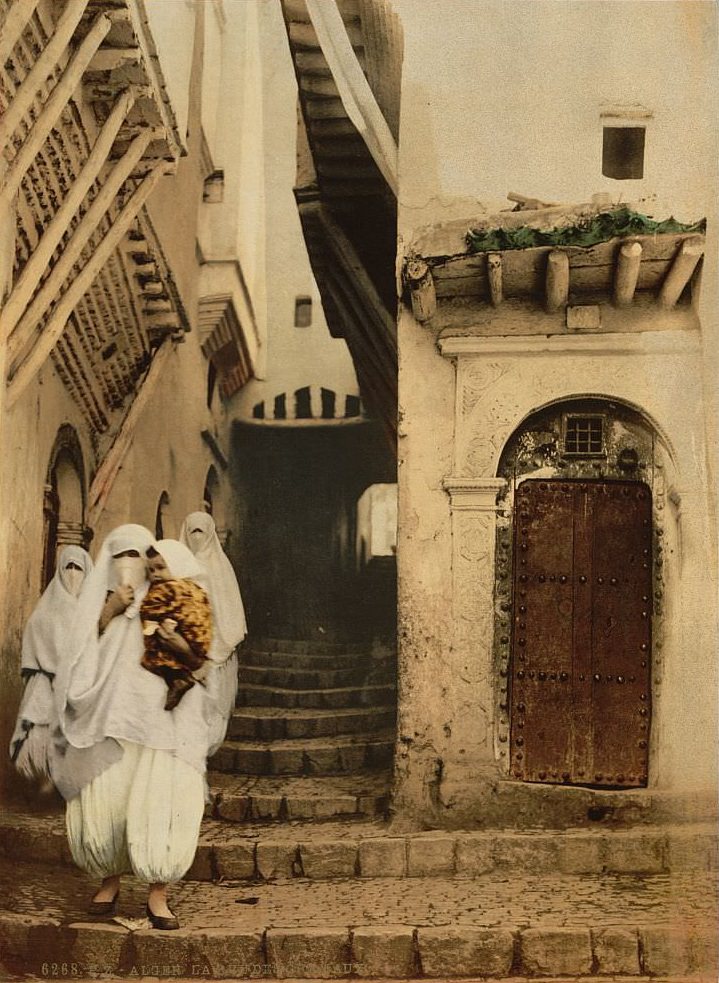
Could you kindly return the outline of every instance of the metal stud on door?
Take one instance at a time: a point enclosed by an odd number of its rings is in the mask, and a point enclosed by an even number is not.
[[[514,612],[511,677],[511,776],[539,782],[632,786],[646,784],[650,709],[649,651],[651,644],[651,492],[640,482],[548,481],[528,479],[517,488],[514,524]]]

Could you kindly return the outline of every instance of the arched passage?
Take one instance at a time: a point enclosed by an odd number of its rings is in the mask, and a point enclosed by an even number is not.
[[[46,481],[43,507],[44,517],[43,573],[42,584],[44,589],[54,574],[58,549],[67,544],[87,546],[90,536],[84,524],[85,508],[85,474],[82,450],[75,430],[70,425],[63,425],[59,430],[51,452]]]

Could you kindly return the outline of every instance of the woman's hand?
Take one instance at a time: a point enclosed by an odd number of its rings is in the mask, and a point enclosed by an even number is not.
[[[121,585],[112,592],[107,599],[100,616],[99,625],[100,634],[102,634],[112,619],[121,614],[134,602],[134,589],[129,585]]]
[[[177,623],[171,619],[165,619],[158,627],[155,634],[164,641],[168,647],[181,654],[186,656],[192,654],[190,646],[187,642],[175,629]]]

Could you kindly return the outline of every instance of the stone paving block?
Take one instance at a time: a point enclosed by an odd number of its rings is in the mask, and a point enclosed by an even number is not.
[[[357,810],[357,802],[356,797],[349,795],[339,795],[337,796],[327,796],[317,797],[314,801],[314,811],[313,813],[315,818],[330,818],[334,816],[350,815],[354,815]]]
[[[351,973],[350,939],[346,929],[338,929],[305,928],[303,929],[269,929],[266,934],[266,945],[268,966],[277,978],[337,978],[347,976]]]
[[[309,878],[322,879],[354,876],[357,854],[357,843],[351,840],[332,840],[315,843],[304,843],[300,845],[300,853],[304,875]]]
[[[72,946],[72,962],[77,964],[83,974],[91,978],[105,974],[118,972],[130,956],[132,945],[131,933],[124,927],[114,924],[87,923],[72,923],[66,931]],[[62,961],[68,961],[69,952]]]
[[[589,929],[567,927],[526,929],[521,932],[521,960],[523,970],[530,975],[543,975],[556,976],[577,974],[588,975],[592,968],[592,955]]]
[[[607,872],[616,873],[649,874],[663,872],[665,839],[664,834],[659,832],[637,833],[627,833],[621,832],[614,835],[608,833],[606,838],[605,855],[605,864]]]
[[[384,812],[387,806],[387,797],[384,795],[363,795],[358,797],[357,802],[356,811],[363,815],[373,816]]]
[[[250,815],[252,819],[263,820],[273,820],[279,818],[283,799],[283,795],[251,795]]]
[[[258,874],[265,879],[290,878],[294,875],[293,866],[297,856],[297,844],[286,841],[261,840],[257,843],[256,852],[256,865]]]
[[[199,843],[197,848],[194,860],[190,868],[184,876],[183,880],[190,880],[209,881],[213,879],[212,858],[212,845]]]
[[[456,838],[456,872],[460,875],[475,876],[491,870],[494,866],[492,841],[487,835],[464,834]]]
[[[339,753],[341,767],[344,772],[351,772],[362,769],[365,765],[368,755],[368,749],[366,745],[361,744],[349,745],[340,748]]]
[[[47,917],[3,912],[0,916],[0,965],[9,970],[42,976],[42,962],[62,962],[67,960],[68,948],[58,921]]]
[[[307,767],[308,774],[325,774],[335,772],[339,769],[339,759],[337,747],[331,746],[325,747],[313,748],[306,753]]]
[[[192,956],[193,932],[182,928],[176,931],[164,932],[152,929],[141,929],[132,933],[134,948],[134,959],[133,970],[140,976],[167,976],[198,975],[193,972]]]
[[[222,746],[209,760],[213,769],[224,772],[241,771],[247,770],[244,767],[236,768],[237,761],[236,756],[236,751],[234,748]]]
[[[596,962],[596,971],[602,975],[637,975],[640,971],[638,937],[636,930],[615,928],[597,929],[591,931],[594,955]]]
[[[234,934],[222,929],[204,931],[200,937],[196,937],[192,946],[192,965],[211,968],[213,978],[251,978],[265,976],[265,960],[263,950],[262,932]]]
[[[430,837],[426,836],[410,836],[408,840],[407,867],[409,876],[423,876],[453,873],[454,868],[454,839],[449,836]]]
[[[592,873],[601,873],[604,865],[604,836],[596,834],[578,834],[574,835],[561,837],[558,847],[559,868],[564,872],[569,874]]]
[[[690,972],[691,963],[690,940],[690,931],[686,928],[659,925],[639,929],[642,957],[643,971],[650,975],[678,975]]]
[[[406,842],[404,838],[377,837],[360,841],[358,850],[360,867],[360,877],[403,877],[407,873],[406,850]]]
[[[315,802],[313,798],[292,795],[287,797],[286,801],[287,807],[287,816],[288,820],[308,819],[314,818],[315,814]]]
[[[478,928],[467,925],[463,926],[421,927],[418,931],[419,954],[423,975],[444,978],[475,975],[486,977],[502,977],[508,975],[512,966],[514,950],[513,930],[506,928]]]
[[[221,796],[216,805],[216,812],[219,818],[229,821],[236,822],[243,822],[250,818],[251,802],[250,796],[246,795],[230,795],[226,797]]]
[[[406,926],[372,926],[357,928],[352,935],[352,957],[353,971],[361,977],[378,977],[401,978],[415,976],[413,930]]]
[[[272,774],[301,774],[303,770],[303,753],[301,749],[281,748],[273,747],[269,753],[271,762],[271,766],[270,770]]]
[[[687,870],[716,870],[718,865],[717,859],[719,842],[716,833],[700,833],[690,830],[674,829],[669,832],[667,843],[667,867],[669,871],[680,873]]]
[[[495,840],[493,854],[496,867],[509,867],[529,873],[538,873],[555,871],[559,863],[559,851],[556,837],[552,834],[535,833],[499,836]]]
[[[244,879],[253,878],[255,871],[255,843],[248,840],[215,847],[215,863],[218,875],[226,879]]]

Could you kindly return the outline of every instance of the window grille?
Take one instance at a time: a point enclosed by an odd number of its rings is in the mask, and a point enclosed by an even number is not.
[[[565,428],[564,451],[566,455],[584,456],[600,455],[604,452],[603,441],[603,418],[598,416],[583,416],[575,415],[565,417]]]

